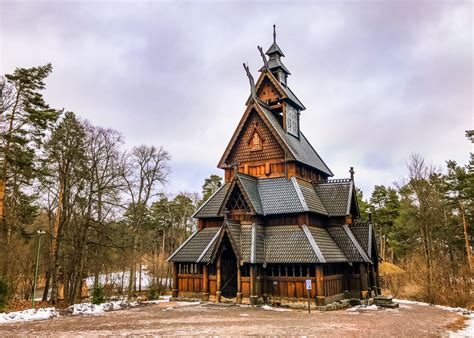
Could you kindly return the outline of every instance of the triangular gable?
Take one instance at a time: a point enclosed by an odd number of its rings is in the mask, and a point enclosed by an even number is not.
[[[243,198],[247,207],[249,208],[252,214],[256,214],[256,209],[248,195],[245,189],[239,180],[237,175],[235,175],[231,184],[223,201],[222,205],[220,209],[219,214],[224,215],[229,201],[233,201],[230,199],[233,198],[237,195],[235,194],[240,194]]]
[[[261,73],[255,85],[256,91],[258,94],[262,88],[262,86],[265,82],[265,79],[267,79],[278,93],[282,99],[289,99],[288,95],[287,94],[280,83],[268,69],[264,69]],[[246,102],[246,105],[249,105],[251,101],[252,97],[250,95]]]
[[[230,229],[227,220],[222,226],[219,235],[216,240],[215,244],[209,257],[209,262],[213,262],[217,255],[221,245],[223,238],[224,240],[224,235],[227,234],[229,241],[238,261],[238,262],[242,263],[242,257],[241,253],[240,248],[236,240],[233,236],[231,229]]]
[[[266,116],[260,108],[260,103],[258,103],[254,100],[253,102],[249,104],[236,129],[217,167],[222,169],[226,168],[226,163],[239,138],[244,131],[244,127],[252,112],[256,112],[256,113],[265,126],[269,131],[271,135],[276,141],[280,146],[284,152],[291,154],[292,152],[287,146],[273,126],[268,120]],[[249,141],[241,138],[241,142],[247,143]],[[267,136],[266,142],[270,142]]]
[[[261,69],[262,72],[260,76],[255,85],[257,94],[266,77],[272,84],[281,96],[282,99],[287,99],[300,108],[301,111],[306,109],[302,102],[299,100],[289,87],[282,84],[275,77],[266,67]],[[250,104],[251,100],[252,100],[252,96],[250,95],[246,102],[246,105]]]

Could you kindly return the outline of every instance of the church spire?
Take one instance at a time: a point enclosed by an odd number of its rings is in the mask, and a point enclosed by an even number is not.
[[[278,45],[276,41],[276,25],[273,25],[273,42],[269,49],[267,50],[266,54],[269,58],[268,63],[268,68],[272,73],[280,82],[286,86],[287,82],[287,76],[291,74],[282,62],[280,58],[285,56],[281,49]]]

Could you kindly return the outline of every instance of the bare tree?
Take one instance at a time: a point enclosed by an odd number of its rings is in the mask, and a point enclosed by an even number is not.
[[[131,152],[125,154],[122,161],[122,175],[125,182],[125,190],[129,198],[127,208],[126,214],[132,233],[132,250],[130,262],[130,279],[128,289],[128,298],[131,298],[135,289],[135,284],[136,266],[138,262],[138,252],[140,245],[141,233],[143,226],[147,220],[149,204],[153,197],[157,195],[157,187],[161,184],[165,183],[169,172],[168,161],[171,159],[169,153],[161,147],[159,148],[151,146],[142,145],[134,148]]]

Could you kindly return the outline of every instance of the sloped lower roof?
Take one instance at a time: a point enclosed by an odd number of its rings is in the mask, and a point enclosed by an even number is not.
[[[213,217],[219,217],[219,211],[221,207],[230,185],[231,184],[227,183],[223,185],[194,213],[192,217],[198,218]]]
[[[328,213],[316,191],[311,183],[300,179],[295,179],[306,203],[309,211],[310,211],[325,215],[328,215]]]
[[[344,179],[340,180],[331,180],[326,183],[318,183],[314,185],[315,189],[323,204],[328,213],[329,216],[347,216],[350,212],[350,205],[352,197],[353,191],[353,181],[349,179]]]
[[[210,227],[193,233],[168,259],[169,261],[178,262],[198,263],[199,262],[208,263],[209,261],[210,255],[213,250],[217,236],[221,228],[222,227]]]
[[[259,178],[241,173],[237,173],[234,178],[234,181],[226,183],[206,202],[202,206],[193,216],[197,218],[218,217],[223,217],[222,207],[226,199],[232,192],[229,187],[236,185],[238,180],[238,184],[246,198],[250,203],[256,214],[263,215],[272,215],[290,213],[312,212],[329,216],[345,216],[349,213],[353,195],[352,181],[348,179],[331,181],[328,183],[322,183],[312,184],[307,181],[293,177],[289,180],[284,177],[272,178]]]
[[[316,227],[308,227],[320,250],[322,254],[327,262],[347,262],[348,259],[341,249],[330,235],[327,230],[322,228]]]
[[[283,177],[280,178],[259,179],[258,186],[264,212],[265,215],[288,213],[293,213],[304,212],[305,210],[297,193],[294,185],[292,181]]]
[[[266,228],[265,249],[265,261],[268,263],[319,263],[320,261],[317,255],[313,249],[304,231],[298,226],[289,226],[271,226]]]
[[[371,261],[366,253],[350,229],[346,224],[341,226],[337,226],[329,227],[328,230],[329,233],[348,259],[352,262],[369,262]]]
[[[194,233],[172,254],[168,260],[173,262],[200,263],[210,263],[213,255],[216,251],[224,232],[227,231],[237,256],[242,263],[326,263],[349,262],[374,262],[378,257],[373,257],[366,251],[370,249],[370,240],[367,236],[372,236],[369,225],[358,225],[354,227],[348,227],[347,225],[330,227],[327,230],[323,228],[293,225],[271,226],[266,226],[254,224],[250,225],[242,225],[234,221],[229,221],[221,227],[210,227]],[[360,242],[357,237],[361,238]]]
[[[377,250],[377,246],[376,237],[374,232],[374,228],[372,224],[364,224],[355,222],[350,228],[354,234],[364,250],[373,261],[377,261],[378,257],[374,257],[373,252],[375,250],[375,256],[378,256]]]

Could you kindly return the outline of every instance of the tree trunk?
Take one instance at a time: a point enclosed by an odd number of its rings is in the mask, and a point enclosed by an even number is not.
[[[51,275],[50,270],[49,268],[45,275],[45,285],[42,298],[42,301],[47,301],[49,288],[50,284]]]
[[[15,114],[20,100],[20,96],[21,90],[19,90],[16,95],[15,103],[12,109],[12,113],[10,117],[9,125],[8,130],[6,133],[6,139],[7,141],[3,153],[4,157],[0,177],[0,227],[6,226],[5,233],[7,246],[10,242],[11,236],[11,231],[10,226],[6,224],[5,219],[5,210],[6,188],[6,183],[8,171],[8,159],[10,151],[11,145],[11,136],[13,129],[13,123],[15,118]]]
[[[138,239],[138,231],[136,228],[135,231],[133,235],[132,246],[131,262],[130,267],[129,286],[128,289],[128,299],[129,301],[132,297],[134,292],[135,286],[136,264],[136,255]]]
[[[51,280],[52,287],[51,292],[51,296],[50,300],[52,304],[56,304],[58,301],[59,267],[59,248],[60,224],[62,220],[63,201],[64,195],[64,186],[63,182],[60,182],[57,211],[55,219],[53,226],[53,230],[51,248]]]

